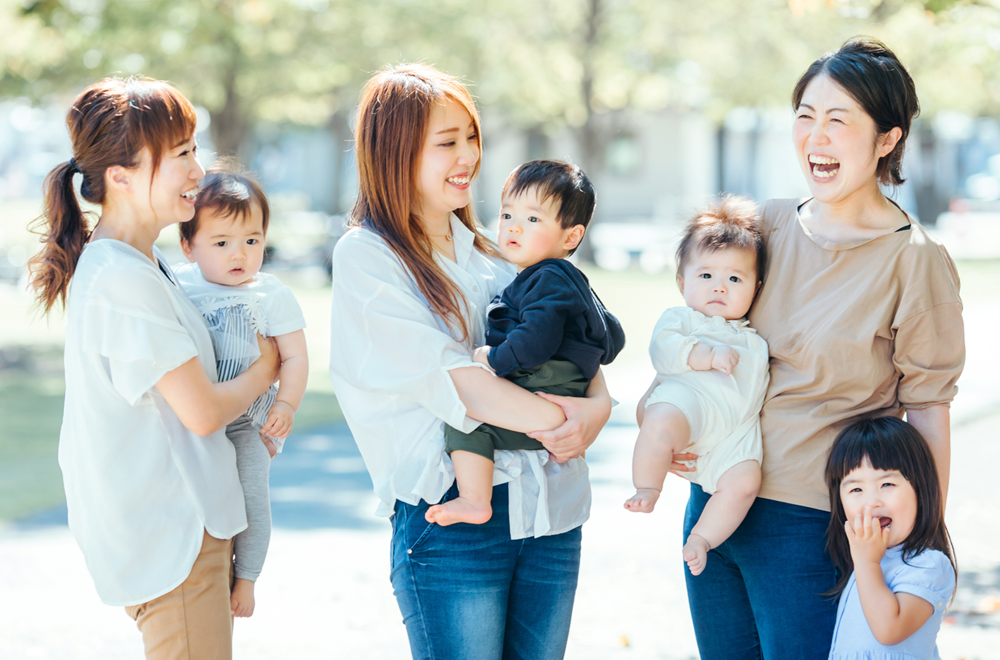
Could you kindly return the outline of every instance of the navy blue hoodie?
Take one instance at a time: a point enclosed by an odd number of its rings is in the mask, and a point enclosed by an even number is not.
[[[624,347],[625,337],[619,321],[608,312],[592,290],[585,275],[565,259],[547,259],[523,270],[489,305],[486,343],[493,348],[489,351],[489,363],[500,377],[514,371],[534,368],[551,359],[567,360],[576,364],[587,378],[594,378],[601,364],[609,364]]]

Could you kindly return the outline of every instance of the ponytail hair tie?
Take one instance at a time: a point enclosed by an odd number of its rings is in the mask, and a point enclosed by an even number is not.
[[[82,173],[82,172],[74,158],[69,159],[69,164],[71,173]]]

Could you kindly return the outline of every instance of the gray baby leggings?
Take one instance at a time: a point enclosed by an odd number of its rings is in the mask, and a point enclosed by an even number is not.
[[[244,492],[248,528],[236,536],[234,545],[235,561],[235,577],[252,581],[256,581],[261,571],[268,548],[271,531],[271,516],[268,485],[270,457],[257,429],[247,415],[243,415],[226,427],[226,434],[235,447],[239,477]]]

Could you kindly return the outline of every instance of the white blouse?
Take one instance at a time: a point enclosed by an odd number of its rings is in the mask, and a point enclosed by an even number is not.
[[[212,338],[219,382],[227,381],[244,372],[260,355],[256,335],[275,337],[304,329],[306,324],[302,310],[290,289],[282,284],[274,275],[260,272],[250,281],[241,285],[228,286],[206,281],[197,263],[183,263],[174,266],[173,271],[184,292],[201,312]],[[252,403],[246,414],[259,428],[265,425],[269,411],[276,399],[278,389],[273,385]],[[269,437],[281,453],[285,439]]]
[[[66,493],[70,528],[82,552],[102,602],[114,606],[141,604],[173,590],[187,578],[199,552],[204,530],[216,538],[228,539],[246,528],[245,504],[237,473],[234,449],[222,430],[201,438],[186,428],[154,386],[165,374],[197,356],[212,382],[218,382],[211,338],[199,312],[178,287],[158,250],[154,249],[159,265],[126,243],[103,238],[87,245],[78,263],[69,289],[65,354],[66,392],[58,455]]]
[[[459,342],[443,320],[434,314],[411,276],[389,247],[374,231],[357,227],[348,232],[336,243],[332,263],[331,378],[341,407],[371,475],[380,504],[375,514],[390,517],[397,499],[415,506],[422,499],[437,504],[454,482],[454,471],[444,446],[444,424],[468,433],[480,424],[469,417],[449,374],[452,369],[475,366],[485,368],[471,359],[471,349],[485,344],[486,305],[516,276],[512,265],[481,253],[473,247],[474,234],[453,215],[451,225],[457,262],[438,256],[438,263],[459,287],[469,304],[465,315],[471,334],[470,346]],[[584,523],[589,517],[591,498],[587,464],[581,457],[562,464],[549,460],[547,451],[495,451],[494,485],[509,483],[511,538],[518,539],[564,533]]]

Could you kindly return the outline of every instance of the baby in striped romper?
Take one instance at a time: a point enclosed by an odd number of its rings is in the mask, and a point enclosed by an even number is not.
[[[260,356],[256,335],[275,338],[280,355],[279,388],[273,385],[258,398],[244,414],[227,426],[226,432],[236,451],[237,466],[246,504],[248,527],[234,538],[234,583],[231,598],[232,616],[250,617],[254,608],[254,584],[260,574],[269,543],[271,524],[268,484],[270,458],[280,451],[305,392],[308,370],[303,314],[292,292],[272,275],[260,272],[269,217],[269,205],[259,185],[243,173],[214,167],[207,173],[198,192],[194,219],[180,225],[181,246],[189,262],[174,268],[179,284],[204,317],[213,340],[219,383],[234,378]]]

